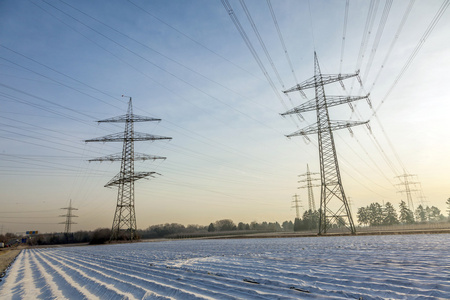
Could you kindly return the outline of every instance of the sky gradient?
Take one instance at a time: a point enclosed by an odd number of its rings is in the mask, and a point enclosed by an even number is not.
[[[306,101],[299,93],[285,95],[281,92],[314,75],[314,50],[318,56],[322,72],[328,74],[360,72],[363,88],[353,79],[344,81],[345,90],[338,84],[326,86],[328,95],[361,95],[369,93],[373,109],[364,101],[354,102],[354,113],[348,105],[329,108],[332,120],[370,120],[371,131],[365,126],[353,127],[353,136],[345,129],[334,134],[344,189],[354,211],[373,202],[392,202],[395,207],[406,198],[398,175],[411,174],[414,205],[438,206],[445,215],[445,200],[450,197],[449,170],[450,92],[448,88],[450,57],[450,19],[447,1],[349,1],[346,19],[346,1],[241,1],[228,1],[247,39],[246,43],[221,1],[146,1],[138,0],[88,1],[45,0],[15,1],[0,1],[0,227],[3,232],[22,232],[28,230],[47,232],[63,231],[64,213],[70,199],[78,211],[73,230],[111,227],[118,189],[102,187],[120,170],[120,162],[87,162],[92,158],[120,153],[121,143],[83,143],[87,139],[123,131],[123,124],[101,123],[95,121],[125,114],[128,100],[120,95],[132,96],[135,114],[161,118],[161,122],[135,123],[135,131],[172,137],[171,141],[137,142],[134,151],[168,157],[164,160],[136,162],[136,171],[153,171],[163,174],[154,179],[136,181],[136,212],[138,229],[163,223],[204,224],[227,218],[240,222],[293,220],[292,196],[299,193],[303,209],[308,209],[307,190],[298,188],[299,174],[304,174],[308,163],[312,172],[319,172],[319,162],[317,136],[285,138],[289,134],[315,122],[315,112],[303,113],[304,121],[295,116],[282,118],[280,114]],[[265,47],[259,41],[245,12],[246,8]],[[319,208],[320,193],[316,187],[314,197]],[[314,98],[313,91],[306,91],[308,99]]]

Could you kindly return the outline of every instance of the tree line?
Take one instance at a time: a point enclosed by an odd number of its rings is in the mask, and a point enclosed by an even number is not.
[[[259,223],[255,221],[250,223],[239,222],[237,225],[232,219],[221,219],[223,220],[218,220],[206,226],[198,225],[190,225],[186,226],[176,223],[169,223],[150,226],[146,229],[138,231],[139,236],[144,239],[159,238],[168,238],[186,235],[213,235],[233,232],[237,233],[242,232],[267,232],[288,231],[292,231],[294,227],[293,221],[285,221],[281,224],[277,222],[265,222]]]
[[[204,235],[210,235],[228,233],[276,232],[309,231],[318,229],[319,225],[320,212],[316,210],[308,210],[303,213],[302,218],[295,218],[294,222],[289,220],[281,223],[275,222],[263,222],[259,223],[255,221],[248,223],[240,222],[236,224],[230,219],[226,219],[218,220],[206,226],[200,225],[184,225],[176,223],[169,223],[149,226],[148,228],[137,231],[137,235],[142,239],[163,238],[170,238],[183,236]],[[387,226],[391,225],[435,222],[450,221],[450,198],[446,200],[447,210],[447,219],[437,207],[420,205],[413,211],[408,207],[404,201],[400,201],[398,213],[393,205],[389,202],[382,204],[375,202],[368,205],[369,206],[359,208],[356,215],[358,224],[366,226]],[[49,233],[32,236],[26,239],[26,243],[33,245],[44,245],[74,243],[80,243],[101,244],[109,241],[111,234],[111,230],[107,228],[99,228],[92,231],[78,231],[67,235],[63,233]],[[0,243],[5,243],[5,245],[12,241],[21,240],[23,237],[12,233],[7,233],[4,235],[0,234]]]
[[[393,205],[389,202],[383,205],[376,202],[372,203],[368,206],[359,208],[357,214],[358,223],[362,225],[376,226],[385,225],[407,224],[445,221],[446,217],[442,215],[440,210],[434,206],[427,206],[419,205],[414,212],[408,207],[404,201],[401,201],[399,205],[399,211],[398,213]]]

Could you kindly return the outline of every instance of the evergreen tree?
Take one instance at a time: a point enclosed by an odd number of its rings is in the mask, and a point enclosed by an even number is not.
[[[277,222],[274,223],[270,222],[269,222],[267,226],[267,230],[275,232],[277,231],[281,231],[281,225]]]
[[[311,219],[312,225],[312,229],[317,229],[319,228],[320,214],[318,210],[314,210],[316,211],[313,211],[311,215],[312,215]]]
[[[432,213],[433,215],[431,208],[427,206],[425,209],[426,220],[429,221],[431,221],[433,218]]]
[[[420,222],[426,222],[428,218],[427,217],[427,212],[423,207],[422,205],[419,205],[415,211],[415,216],[417,221],[418,220]]]
[[[364,207],[362,207],[358,209],[357,213],[358,223],[362,225],[368,225],[369,223],[369,218],[368,209]]]
[[[310,230],[317,229],[319,225],[319,221],[320,215],[318,211],[316,211],[308,210],[304,212],[300,227],[303,230]]]
[[[401,223],[410,224],[414,223],[414,219],[413,212],[407,207],[406,203],[402,200],[400,204],[400,213],[399,220]]]
[[[389,202],[388,201],[385,205],[383,213],[383,225],[394,225],[399,223],[397,213],[393,205]]]
[[[383,211],[382,206],[378,203],[375,202],[370,204],[368,209],[369,215],[369,221],[371,226],[377,226],[382,224],[383,220]]]
[[[301,229],[302,225],[301,227],[302,224],[300,223],[302,223],[300,219],[299,218],[295,218],[294,225],[294,232],[301,231],[302,227]]]
[[[245,224],[243,222],[239,222],[238,225],[237,229],[240,230],[245,230]]]
[[[216,230],[214,225],[215,224],[211,223],[210,224],[208,227],[208,232],[214,232]]]
[[[303,215],[303,219],[302,217],[300,228],[303,230],[309,230],[313,229],[312,216],[312,210],[306,210]],[[294,225],[295,227],[295,222]]]
[[[283,231],[293,231],[294,225],[292,221],[284,221],[282,224]]]
[[[437,207],[433,206],[430,208],[429,215],[429,220],[432,221],[436,222],[437,221],[441,221],[445,219],[445,218],[441,213],[441,212]]]

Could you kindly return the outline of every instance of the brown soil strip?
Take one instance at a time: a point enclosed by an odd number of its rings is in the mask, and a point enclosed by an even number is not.
[[[0,253],[0,274],[4,272],[9,265],[16,257],[20,252],[22,250],[18,250],[15,249],[11,250],[1,250]]]

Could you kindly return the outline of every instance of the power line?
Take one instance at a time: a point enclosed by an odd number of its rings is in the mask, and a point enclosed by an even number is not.
[[[410,0],[410,1],[403,15],[400,23],[395,34],[393,39],[385,56],[378,72],[369,90],[370,90],[370,92],[377,82],[381,73],[383,70],[398,39],[409,16],[412,8],[415,2],[415,0]]]
[[[101,46],[97,43],[91,39],[81,33],[72,27],[55,16],[42,8],[38,6],[38,7],[54,17],[66,25],[92,42],[118,59],[142,74],[161,86],[167,89],[165,86],[160,83],[159,83],[144,73],[141,72],[115,55],[105,48]],[[231,148],[228,146],[223,144],[216,141],[213,142],[216,144],[218,144],[224,147]],[[267,124],[263,123],[262,123],[258,121],[258,123],[263,124],[263,125],[276,131],[276,130],[272,128],[267,126]],[[96,89],[90,86],[89,86],[78,80],[76,81],[85,85],[94,89]],[[168,121],[171,124],[178,127],[178,128],[182,128],[185,130],[183,127],[178,126],[175,124]],[[253,155],[249,158],[254,159]],[[173,93],[175,93],[171,90],[168,90]],[[281,134],[282,133],[277,131],[277,133]],[[116,31],[116,30],[110,27],[111,29]],[[104,23],[100,21],[97,22],[101,22],[103,25]],[[233,149],[234,153],[235,152],[237,151]],[[260,161],[265,162],[264,160],[260,160]],[[250,117],[251,119],[256,120],[254,119]],[[107,25],[105,24],[105,26],[109,26]],[[210,96],[214,98],[214,97],[210,95]],[[96,20],[98,19],[93,18]],[[80,22],[83,24],[85,23]],[[239,153],[243,154],[242,152]],[[200,134],[195,134],[198,135]]]
[[[388,18],[389,14],[393,1],[394,0],[387,0],[385,3],[385,7],[384,7],[380,22],[379,21],[377,32],[376,32],[373,44],[368,61],[366,65],[365,72],[363,76],[362,77],[362,81],[365,81],[368,74],[371,68],[372,63],[374,59],[382,34]]]
[[[136,52],[112,39],[94,28],[84,23],[63,11],[49,3],[45,1],[45,3],[64,14],[98,34],[120,47],[133,54],[143,60],[149,63],[155,67],[166,73],[170,75],[201,93],[211,98],[225,106],[237,112],[258,123],[263,126],[267,127],[272,130],[276,130],[264,123],[254,118],[248,114],[232,106],[225,101],[221,100],[218,98],[210,94],[199,88],[172,72],[171,72],[155,63],[144,57]]]
[[[341,49],[340,64],[339,69],[339,73],[341,73],[343,61],[344,51],[345,47],[345,43],[347,27],[348,16],[349,8],[349,0],[346,0],[345,10],[344,17],[343,33]]]
[[[132,37],[114,28],[98,19],[93,17],[88,14],[69,4],[61,0],[59,1],[63,3],[86,16],[92,19],[108,28],[117,33],[131,40],[145,48],[150,50],[154,52],[168,60],[180,66],[201,77],[206,80],[218,85],[225,89],[234,93],[251,101],[255,104],[263,107],[272,111],[273,110],[269,108],[256,101],[251,100],[251,99],[228,87],[214,80],[209,76],[204,75],[190,67],[189,67],[182,63],[147,45]],[[169,26],[173,29],[180,33],[179,31],[175,29],[171,26],[164,22],[163,23]],[[128,1],[136,6],[140,8],[140,7],[133,3],[134,2]],[[151,16],[157,18],[151,14],[147,12]],[[91,27],[88,28],[92,29]]]
[[[241,5],[244,11],[259,42],[272,68],[278,80],[283,90],[286,89],[283,81],[275,65],[271,56],[268,51],[266,46],[258,30],[254,21],[244,1],[245,0],[240,0]],[[290,96],[291,95],[287,95],[288,98],[291,104],[292,106],[293,104],[292,100]],[[301,120],[303,119],[302,118],[301,114],[296,114],[300,119]]]
[[[130,3],[139,9],[155,19],[172,29],[178,33],[182,35],[196,44],[200,46],[228,62],[237,68],[241,70],[254,77],[259,79],[259,77],[258,77],[252,73],[238,65],[234,63],[230,60],[213,50],[201,43],[191,37],[163,20],[142,7],[138,5],[134,2],[130,0],[126,0]],[[60,0],[62,2],[68,5],[67,3]]]
[[[284,40],[282,33],[279,26],[270,0],[267,0],[267,3],[275,26],[277,30],[278,36],[282,45],[285,55],[292,73],[296,84],[298,84],[299,83],[292,63],[286,46]]]
[[[221,0],[222,3],[231,19],[248,48],[266,78],[273,91],[276,96],[280,101],[287,110],[287,106],[286,104],[280,95],[274,83],[270,77],[260,58],[246,33],[233,10],[228,0]]]
[[[375,116],[376,113],[384,103],[391,93],[406,71],[410,66],[415,58],[427,39],[434,29],[444,13],[450,4],[450,0],[445,0],[439,8],[430,24],[427,28],[416,46],[404,65],[386,94],[382,99],[378,106],[374,110],[372,116]]]

